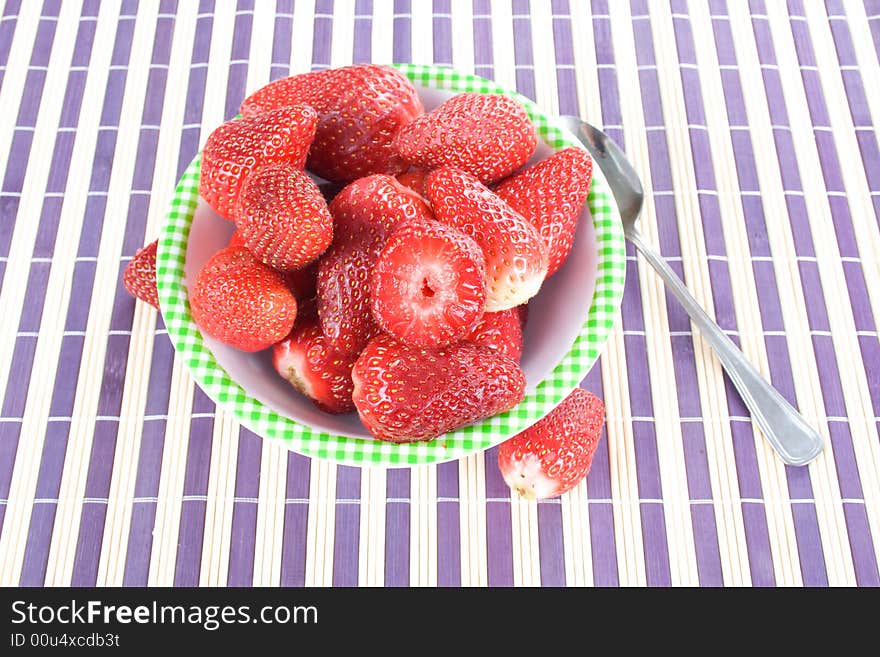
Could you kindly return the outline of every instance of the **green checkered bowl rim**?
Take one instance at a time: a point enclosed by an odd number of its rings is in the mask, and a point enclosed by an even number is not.
[[[624,286],[626,258],[623,231],[619,213],[600,170],[595,167],[591,190],[587,202],[594,222],[598,256],[598,270],[591,308],[571,348],[547,378],[510,411],[448,433],[431,441],[400,444],[330,434],[287,418],[257,400],[232,379],[217,362],[192,318],[183,276],[190,226],[197,208],[200,155],[191,162],[178,183],[159,240],[157,254],[157,283],[161,310],[172,344],[206,394],[253,432],[304,455],[354,466],[405,467],[453,460],[490,448],[541,419],[574,389],[593,366],[607,340],[621,303]],[[439,89],[509,95],[524,106],[543,141],[555,149],[577,145],[568,133],[528,98],[502,88],[490,80],[437,66],[400,64],[394,65],[416,85]]]

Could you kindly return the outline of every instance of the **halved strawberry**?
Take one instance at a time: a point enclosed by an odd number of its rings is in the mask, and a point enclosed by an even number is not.
[[[578,387],[558,406],[534,425],[500,445],[498,452],[498,463],[504,479],[511,489],[526,499],[543,499],[558,496],[574,488],[588,473],[602,432],[605,411],[603,402],[593,394]]]
[[[353,384],[350,372],[358,355],[341,355],[330,347],[322,333],[315,314],[310,312],[300,318],[291,334],[273,347],[273,364],[278,373],[303,394],[312,399],[319,408],[330,413],[343,413],[355,410],[352,398]]]
[[[477,325],[465,338],[469,341],[492,348],[519,362],[522,351],[522,342],[523,338],[519,314],[519,306],[502,311],[484,313]]]
[[[546,248],[535,227],[472,175],[450,167],[443,167],[430,173],[425,180],[425,188],[435,216],[438,221],[458,228],[475,239],[486,257],[488,289],[486,311],[491,312],[502,310],[524,303],[538,292],[547,272],[548,258]]]
[[[444,166],[452,166],[471,173],[486,184],[499,180],[517,170],[532,156],[537,144],[535,129],[523,107],[508,96],[476,93],[464,93],[453,97],[435,109],[416,119],[400,130],[395,139],[394,145],[401,157],[412,165],[431,169]]]
[[[486,291],[484,257],[480,248],[472,238],[457,229],[435,222],[418,221],[402,224],[391,234],[377,260],[372,274],[370,291],[373,316],[381,327],[407,344],[426,347],[447,345],[463,338],[472,330],[483,315]]]
[[[592,174],[592,159],[587,151],[579,148],[568,148],[560,151],[502,181],[495,189],[495,193],[532,223],[538,230],[548,249],[550,260],[548,276],[556,272],[568,256],[571,249],[577,224],[590,189]]]
[[[301,102],[313,106],[319,115],[314,143],[308,162],[308,169],[327,180],[348,181],[373,173],[396,174],[406,166],[392,147],[392,141],[398,130],[424,111],[416,89],[407,78],[391,67],[368,64],[361,64],[330,70],[310,73],[272,82],[245,100],[241,108],[242,114],[246,116],[286,104]]]
[[[413,219],[431,220],[432,214],[423,199],[388,176],[379,174],[360,179],[350,184],[335,197],[329,208],[334,219],[335,240],[332,246],[320,260],[317,287],[318,310],[322,330],[333,348],[343,353],[358,353],[380,329],[373,318],[370,303],[370,277],[376,260],[384,245],[388,235],[399,223]]]
[[[250,352],[262,350],[281,340],[290,332],[297,314],[297,302],[286,286],[280,274],[261,262],[242,246],[225,247],[209,259],[201,269],[189,294],[192,316],[197,325],[209,335],[231,346]]]
[[[224,123],[209,135],[202,152],[199,185],[199,194],[221,216],[231,219],[235,202],[245,180],[251,172],[264,165],[286,163],[296,168],[302,169],[316,130],[317,115],[313,108],[303,105],[294,105],[281,108],[247,118],[237,119]]]
[[[244,182],[234,208],[233,216],[238,232],[249,250],[261,261],[278,270],[291,270],[301,268],[317,258],[331,244],[333,233],[333,221],[326,203],[317,185],[305,172],[288,164],[267,165],[254,171]]]
[[[383,333],[374,338],[359,356],[352,371],[354,385],[353,400],[363,423],[375,438],[399,443],[430,439],[463,425],[509,410],[523,399],[526,379],[515,361],[491,349],[464,341],[445,347],[429,349],[405,345],[388,334]]]
[[[138,250],[127,265],[123,273],[123,285],[130,294],[136,298],[150,304],[158,310],[159,306],[156,273],[156,256],[158,240],[156,240]]]

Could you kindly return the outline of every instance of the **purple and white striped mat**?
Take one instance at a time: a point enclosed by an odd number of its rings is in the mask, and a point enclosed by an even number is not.
[[[880,345],[877,329],[880,310],[880,1],[876,0],[498,0],[42,0],[0,0],[0,441],[0,585],[52,585],[880,585]],[[824,436],[828,449],[807,468],[784,467],[765,443],[711,353],[656,277],[631,251],[622,315],[599,364],[583,383],[607,400],[608,427],[587,482],[560,499],[533,504],[511,499],[497,469],[495,450],[450,464],[385,472],[337,466],[291,454],[241,428],[199,390],[176,359],[156,311],[135,302],[119,286],[121,271],[138,246],[156,236],[175,182],[213,127],[232,116],[247,92],[288,73],[366,61],[447,64],[517,89],[553,113],[581,114],[624,144],[646,186],[643,228],[718,322]]]

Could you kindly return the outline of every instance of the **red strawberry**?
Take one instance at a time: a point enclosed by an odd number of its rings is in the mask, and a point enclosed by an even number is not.
[[[507,309],[525,302],[538,292],[548,269],[548,257],[545,245],[534,226],[470,174],[446,166],[430,173],[425,180],[425,188],[437,220],[460,229],[475,239],[482,249],[486,258],[488,289],[486,311],[491,312]]]
[[[286,163],[296,168],[303,168],[315,131],[317,115],[313,109],[305,105],[294,105],[246,118],[233,120],[223,124],[210,134],[202,152],[199,186],[199,193],[212,208],[223,217],[231,219],[235,201],[245,180],[251,172],[264,165]]]
[[[244,118],[282,107],[299,104],[305,104],[312,105],[319,97],[322,90],[338,69],[329,69],[299,74],[285,78],[275,80],[262,87],[246,98],[240,107],[240,112]]]
[[[397,175],[396,178],[401,184],[407,187],[423,197],[425,196],[424,180],[430,170],[418,167],[412,167],[406,171]]]
[[[605,412],[603,401],[588,391],[577,388],[556,408],[534,425],[500,445],[498,452],[498,463],[505,481],[513,490],[526,499],[542,499],[558,496],[574,488],[588,473],[601,435]]]
[[[467,335],[466,340],[492,348],[519,362],[522,350],[522,331],[519,318],[519,308],[512,308],[507,310],[497,312],[485,313],[474,329]]]
[[[193,319],[204,332],[225,343],[249,352],[262,350],[281,340],[290,332],[297,314],[297,303],[279,274],[258,260],[244,246],[225,247],[209,259],[201,269],[189,294]]]
[[[499,180],[520,168],[532,156],[537,144],[535,129],[523,107],[512,99],[502,95],[464,93],[453,97],[432,111],[416,119],[400,130],[394,142],[395,147],[403,159],[416,166],[431,168],[451,166],[467,171],[486,184]]]
[[[319,408],[330,413],[344,413],[354,410],[352,399],[353,383],[350,375],[357,355],[343,356],[329,347],[322,333],[315,314],[309,312],[306,317],[300,319],[291,334],[273,347],[273,363],[276,371],[301,393],[312,399]]]
[[[341,239],[346,239],[354,235],[361,236],[365,230],[379,234],[388,235],[401,221],[417,219],[432,220],[433,215],[424,198],[401,184],[391,176],[378,174],[362,178],[351,183],[337,194],[330,205],[330,211],[333,217],[335,234]]]
[[[272,108],[298,102],[306,103],[314,107],[319,116],[317,129],[308,164],[310,170],[328,180],[343,181],[352,180],[373,173],[398,173],[406,166],[392,147],[392,141],[398,130],[424,111],[415,88],[406,77],[390,67],[367,64],[361,64],[274,81],[245,100],[240,111],[246,116]]]
[[[463,338],[472,330],[483,315],[485,303],[485,261],[482,251],[473,239],[457,229],[435,222],[406,222],[391,234],[377,260],[372,273],[370,292],[373,316],[382,328],[409,345],[429,347],[447,345]]]
[[[131,295],[153,306],[158,310],[159,306],[156,276],[156,255],[158,239],[138,250],[126,267],[123,273],[123,285]]]
[[[306,173],[287,164],[265,166],[256,170],[245,180],[234,208],[233,216],[238,232],[249,250],[261,261],[276,269],[289,270],[301,268],[318,257],[330,245],[333,235],[333,221],[326,203],[317,185]]]
[[[578,148],[566,148],[504,180],[495,189],[496,193],[537,228],[548,249],[550,260],[548,277],[558,270],[570,252],[579,217],[589,192],[592,175],[592,159],[586,150]]]
[[[348,240],[335,243],[320,260],[317,281],[317,304],[320,323],[329,346],[343,354],[358,353],[372,337],[379,333],[380,329],[373,318],[370,305],[369,281],[376,260],[384,244],[384,238],[369,240]]]
[[[302,269],[281,272],[286,285],[298,302],[313,299],[316,295],[317,280],[319,261],[316,260]]]
[[[354,385],[353,400],[363,423],[376,438],[399,443],[430,439],[461,426],[509,410],[524,398],[525,379],[517,363],[499,352],[467,342],[460,342],[447,347],[428,349],[406,345],[387,334],[380,334],[371,341],[356,361],[352,374]]]
[[[387,175],[374,175],[353,182],[340,192],[329,206],[334,219],[335,242],[320,261],[317,288],[319,318],[324,334],[333,348],[343,353],[358,353],[380,329],[371,314],[369,283],[373,267],[389,233],[402,221],[413,219],[431,220],[432,215],[423,199]]]

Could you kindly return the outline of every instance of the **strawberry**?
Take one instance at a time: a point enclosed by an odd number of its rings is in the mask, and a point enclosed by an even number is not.
[[[369,283],[374,264],[385,243],[387,236],[400,222],[412,219],[430,220],[432,215],[424,200],[389,176],[378,174],[360,179],[350,184],[336,196],[329,207],[334,219],[335,242],[320,261],[317,287],[318,311],[322,330],[333,348],[343,353],[358,353],[380,329],[371,314]]]
[[[290,332],[297,314],[297,302],[287,288],[280,274],[261,262],[243,246],[225,247],[209,259],[201,269],[189,293],[189,297],[193,319],[204,332],[227,344],[249,352],[262,350],[281,340]]]
[[[335,243],[320,260],[317,281],[317,303],[320,325],[329,345],[335,350],[344,354],[358,353],[380,329],[373,318],[370,305],[369,281],[376,260],[384,244],[384,236],[368,239],[351,239]]]
[[[430,170],[418,167],[412,167],[401,173],[397,174],[396,178],[398,182],[412,190],[421,196],[425,196],[424,180]]]
[[[250,117],[230,121],[223,124],[209,135],[202,152],[199,186],[199,194],[221,216],[231,219],[235,201],[245,180],[251,172],[264,165],[286,163],[296,168],[303,168],[315,131],[318,116],[313,109],[305,105],[293,105]]]
[[[156,276],[156,256],[158,239],[138,250],[127,265],[123,273],[123,285],[131,295],[153,306],[158,310],[159,306]]]
[[[548,249],[550,260],[548,276],[554,274],[565,260],[571,249],[578,220],[590,189],[592,174],[592,159],[586,150],[578,148],[568,148],[560,151],[502,181],[495,189],[495,193],[533,224],[538,230]]]
[[[499,180],[520,168],[532,156],[537,144],[535,129],[523,107],[511,98],[501,95],[465,93],[453,97],[432,111],[416,119],[400,130],[395,139],[394,145],[401,157],[412,165],[430,168],[452,166],[471,173],[486,184]]]
[[[287,164],[275,164],[257,169],[246,179],[234,207],[233,216],[238,232],[249,250],[264,263],[278,270],[291,270],[301,268],[318,257],[331,244],[333,233],[333,221],[326,203],[318,187],[306,173]]]
[[[464,338],[469,341],[492,348],[519,362],[522,350],[522,331],[519,318],[519,308],[512,308],[502,311],[485,313],[474,329]]]
[[[500,445],[498,452],[498,463],[504,479],[510,488],[526,499],[542,499],[558,496],[574,488],[588,473],[601,435],[605,412],[603,402],[590,392],[577,388],[558,406],[534,425]]]
[[[375,438],[399,443],[431,439],[455,428],[509,410],[524,398],[525,378],[516,362],[504,355],[487,348],[464,341],[445,347],[431,349],[409,346],[384,333],[374,338],[359,356],[352,371],[354,385],[353,400],[363,423]]]
[[[387,235],[402,221],[415,219],[432,220],[433,215],[424,198],[388,175],[377,174],[362,178],[351,183],[338,193],[330,205],[330,211],[334,219],[334,232],[341,239],[346,239],[365,230],[379,234]]]
[[[277,372],[295,388],[308,397],[321,409],[330,413],[344,413],[354,410],[352,399],[353,386],[351,372],[357,355],[343,356],[329,347],[322,333],[315,314],[306,312],[288,337],[273,346],[273,364]]]
[[[380,327],[410,345],[427,347],[448,345],[465,337],[482,317],[485,303],[485,261],[482,251],[473,239],[457,229],[435,222],[405,222],[391,234],[377,260],[372,273],[370,292],[373,315]]]
[[[398,130],[424,111],[415,88],[406,77],[390,67],[367,64],[361,64],[277,80],[256,92],[242,103],[241,112],[245,116],[288,104],[302,102],[313,106],[319,115],[315,138],[307,168],[323,178],[334,181],[349,181],[373,173],[397,174],[406,166],[392,147],[392,141]]]
[[[444,167],[431,172],[425,179],[426,192],[437,220],[460,229],[475,239],[482,249],[486,258],[488,289],[486,311],[491,312],[507,309],[525,302],[538,292],[548,269],[548,257],[546,248],[536,228],[472,175],[450,167]]]
[[[306,104],[311,105],[318,100],[324,87],[339,69],[328,69],[303,73],[272,81],[256,91],[245,99],[240,107],[240,112],[243,117],[249,117],[282,107],[299,104]]]

